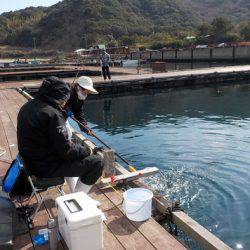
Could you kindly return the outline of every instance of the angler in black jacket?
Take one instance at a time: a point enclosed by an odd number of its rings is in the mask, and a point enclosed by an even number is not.
[[[91,185],[95,183],[102,174],[103,166],[101,158],[96,155],[90,155],[90,149],[79,144],[73,142],[69,136],[68,130],[66,126],[66,113],[63,109],[69,98],[70,92],[70,87],[63,81],[56,77],[50,77],[44,81],[38,92],[37,96],[22,106],[18,115],[17,129],[18,145],[19,153],[23,158],[31,174],[40,177],[76,177],[80,176],[81,182],[87,185]]]

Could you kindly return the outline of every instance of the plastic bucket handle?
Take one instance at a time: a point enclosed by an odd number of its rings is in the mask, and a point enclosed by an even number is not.
[[[146,205],[149,200],[144,201],[143,203],[139,208],[132,212],[128,212],[126,208],[126,204],[125,206],[126,203],[124,199],[123,201],[123,208],[126,213],[126,214],[130,214],[130,215],[134,214],[138,212]]]

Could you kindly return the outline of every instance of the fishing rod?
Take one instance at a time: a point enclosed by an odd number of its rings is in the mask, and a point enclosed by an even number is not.
[[[112,148],[96,135],[94,134],[92,130],[75,118],[73,112],[69,111],[67,114],[67,116],[74,120],[77,124],[84,128],[86,133],[89,135],[94,137],[95,138],[105,146],[109,149],[113,149]],[[114,151],[114,154],[125,163],[128,165],[130,172],[136,172],[136,168],[130,164],[127,160],[120,155]],[[74,79],[72,83],[72,86],[77,78],[80,71],[79,67],[78,70]]]
[[[94,135],[93,131],[84,124],[78,120],[76,119],[71,111],[70,111],[67,113],[68,117],[69,117],[74,120],[77,124],[84,128],[85,132],[89,135],[94,137],[95,138],[105,146],[109,149],[113,149],[101,139],[95,134]],[[136,171],[135,167],[131,165],[128,161],[119,154],[115,152],[114,152],[116,156],[120,159],[125,163],[128,165],[130,172],[136,172]]]
[[[74,80],[73,78],[72,87],[73,85],[74,84],[76,79],[78,76],[80,72],[80,71],[79,67],[78,70],[76,74]]]

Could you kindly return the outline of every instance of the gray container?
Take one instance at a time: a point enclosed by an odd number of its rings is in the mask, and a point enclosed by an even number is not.
[[[55,219],[50,218],[49,220],[48,218],[47,225],[49,233],[49,244],[50,250],[55,250],[57,249],[58,241],[57,235],[58,231],[57,228],[57,224],[55,220]]]

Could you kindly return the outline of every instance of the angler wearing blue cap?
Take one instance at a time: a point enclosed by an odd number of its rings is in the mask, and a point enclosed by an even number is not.
[[[102,173],[103,167],[102,159],[97,155],[93,155],[90,149],[78,143],[72,141],[66,126],[67,115],[66,112],[66,105],[70,97],[70,87],[63,81],[56,77],[51,77],[44,80],[40,88],[36,97],[25,104],[20,110],[18,117],[17,129],[18,145],[19,152],[25,162],[30,173],[35,176],[42,178],[55,177],[80,177],[80,181],[78,189],[87,193],[92,185],[98,180]]]

